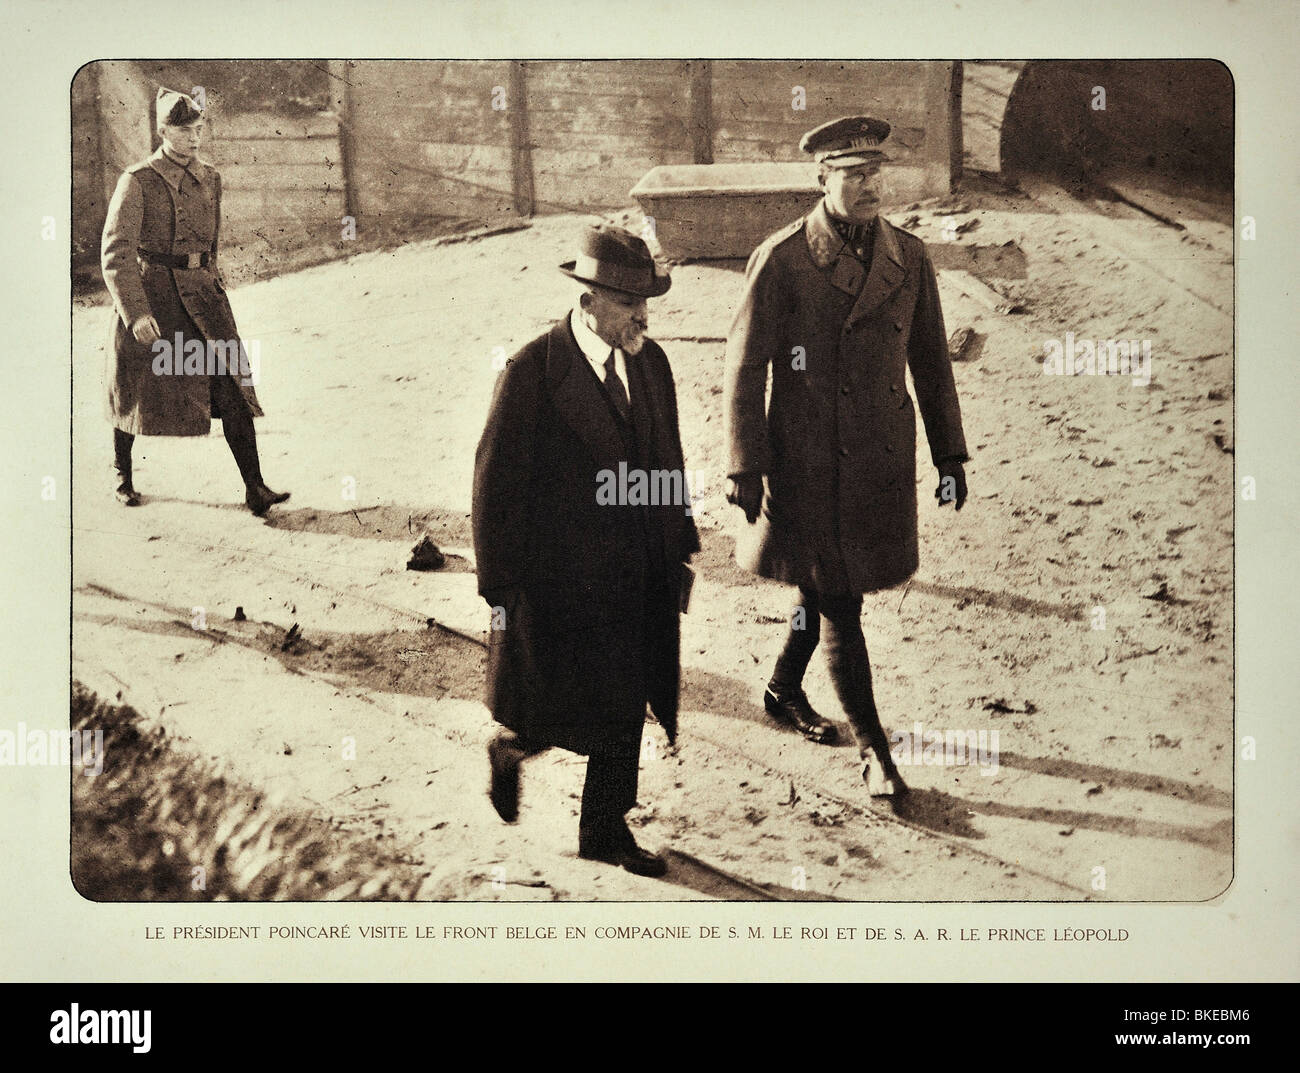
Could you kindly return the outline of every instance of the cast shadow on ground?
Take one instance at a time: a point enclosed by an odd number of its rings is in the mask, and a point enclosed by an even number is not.
[[[427,532],[439,545],[468,546],[472,544],[471,519],[469,513],[437,507],[420,509],[384,504],[358,506],[336,511],[284,504],[273,506],[261,520],[269,528],[302,533],[344,536],[399,542],[414,542]],[[142,508],[152,503],[170,503],[244,513],[248,513],[243,501],[218,502],[189,500],[184,498],[141,492]]]
[[[84,591],[155,608],[167,617],[142,620],[131,616],[76,614],[78,621],[121,626],[131,630],[193,642],[197,639],[214,644],[234,644],[276,659],[292,674],[310,674],[379,693],[483,701],[487,654],[481,642],[434,624],[422,630],[395,630],[356,634],[305,629],[287,631],[279,625],[255,621],[212,623],[203,631],[195,631],[187,611],[134,599],[94,584]],[[944,835],[973,839],[983,838],[967,818],[978,814],[1050,823],[1066,829],[1084,828],[1125,835],[1189,842],[1220,852],[1231,852],[1232,822],[1230,818],[1205,828],[1086,811],[971,801],[934,789],[915,789],[890,803],[901,819]],[[1160,777],[1057,760],[1004,755],[1000,760],[1028,770],[1073,779],[1084,775],[1119,786],[1162,793],[1197,803],[1231,807],[1230,795]],[[734,679],[689,666],[683,670],[682,708],[778,729],[764,709],[744,699]],[[713,888],[700,888],[699,869],[679,870],[683,886],[708,894]],[[852,732],[840,723],[841,748],[852,747]]]
[[[468,546],[472,544],[471,519],[468,512],[450,510],[439,507],[417,509],[395,505],[378,504],[333,511],[310,508],[286,509],[282,507],[273,508],[266,518],[267,527],[295,532],[322,534],[401,542],[413,542],[426,532],[439,545]]]
[[[972,830],[966,817],[976,814],[1002,818],[1018,819],[1057,826],[1066,836],[1077,829],[1088,829],[1135,838],[1151,838],[1199,845],[1220,853],[1231,854],[1233,822],[1230,817],[1202,827],[1176,824],[1121,815],[1037,806],[1010,805],[997,802],[967,800],[937,789],[914,790],[909,795],[893,800],[894,813],[901,818],[943,834],[958,834],[964,837],[984,837]]]
[[[1080,621],[1086,616],[1087,608],[1082,604],[1068,604],[1034,599],[1016,593],[966,586],[956,586],[914,578],[906,586],[908,591],[950,600],[961,610],[972,604],[1043,618],[1055,618],[1071,622]],[[788,590],[793,600],[797,594],[796,587],[758,577],[742,569],[735,561],[735,537],[727,528],[700,529],[702,548],[693,561],[697,571],[721,586],[772,585]]]
[[[472,640],[432,627],[420,630],[356,634],[330,633],[310,629],[300,633],[286,632],[282,627],[262,622],[226,622],[197,632],[182,610],[135,600],[169,616],[144,619],[126,615],[77,614],[78,622],[113,626],[193,644],[196,640],[215,645],[233,644],[276,659],[289,673],[318,675],[322,679],[366,690],[394,694],[482,701],[486,652]],[[704,898],[740,901],[836,900],[833,896],[815,891],[797,892],[755,883],[683,852],[669,851],[669,870],[662,881]],[[99,586],[86,586],[89,592],[124,600],[128,598]],[[202,658],[199,654],[180,652],[174,658]]]
[[[1169,777],[1051,757],[1030,757],[1012,752],[999,752],[999,765],[1070,780],[1098,782],[1110,787],[1149,792],[1203,806],[1230,810],[1233,806],[1232,794],[1211,786],[1194,784]]]

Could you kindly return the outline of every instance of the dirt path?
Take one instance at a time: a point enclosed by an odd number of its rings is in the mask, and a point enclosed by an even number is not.
[[[931,466],[921,438],[922,569],[909,588],[868,596],[863,617],[887,728],[998,733],[997,770],[923,764],[905,769],[918,793],[898,815],[864,797],[849,748],[818,748],[768,723],[760,690],[782,638],[792,592],[738,572],[731,557],[733,518],[722,500],[721,345],[740,288],[739,265],[683,265],[650,316],[675,368],[688,466],[706,474],[695,503],[705,542],[693,610],[684,620],[682,747],[665,756],[662,732],[648,727],[636,824],[645,844],[681,851],[667,881],[649,881],[575,857],[581,760],[553,751],[527,765],[521,824],[503,826],[487,803],[481,648],[435,625],[478,638],[485,624],[468,546],[469,476],[499,352],[510,353],[566,309],[572,286],[558,272],[575,218],[540,218],[530,230],[454,246],[410,245],[242,288],[231,297],[244,335],[262,343],[262,465],[272,486],[292,488],[293,500],[264,523],[242,511],[236,472],[220,440],[140,440],[136,470],[146,506],[124,512],[110,498],[108,433],[100,403],[104,308],[74,315],[74,675],[109,697],[118,692],[198,752],[428,866],[440,897],[495,899],[839,898],[868,900],[1208,898],[1227,886],[1232,864],[1232,338],[1230,230],[1208,218],[1177,232],[1124,205],[1076,202],[1045,186],[1029,198],[991,189],[962,196],[966,212],[943,206],[893,216],[936,244],[953,221],[979,220],[956,244],[1019,251],[991,281],[1026,308],[1019,316],[993,314],[940,273],[948,330],[968,325],[985,337],[979,356],[956,371],[970,445],[972,499],[959,517],[930,507]],[[1044,340],[1149,339],[1150,384],[1129,377],[1043,376]],[[423,528],[452,556],[447,571],[420,575],[403,569],[407,551]],[[815,704],[842,723],[822,660],[815,660],[806,685]],[[303,640],[283,646],[294,622]]]

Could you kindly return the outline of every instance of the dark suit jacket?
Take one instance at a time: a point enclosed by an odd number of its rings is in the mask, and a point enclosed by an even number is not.
[[[677,607],[682,565],[700,546],[688,503],[611,503],[600,495],[623,469],[684,475],[674,384],[665,354],[652,340],[627,360],[637,435],[626,440],[601,384],[574,339],[567,318],[514,354],[499,378],[476,456],[473,501],[473,531],[480,593],[502,600],[489,637],[488,702],[495,718],[537,745],[558,745],[586,754],[596,745],[640,736],[647,703],[670,734],[675,733],[679,676]]]

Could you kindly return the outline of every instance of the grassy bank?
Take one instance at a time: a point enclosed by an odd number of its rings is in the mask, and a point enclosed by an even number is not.
[[[189,755],[172,744],[161,727],[148,726],[132,707],[109,704],[74,682],[71,709],[73,730],[103,730],[104,762],[102,774],[89,778],[74,768],[71,781],[71,875],[82,896],[98,901],[406,900],[437,895],[421,889],[429,874],[408,858],[397,857],[305,811],[281,806],[261,791],[225,776],[214,763]]]

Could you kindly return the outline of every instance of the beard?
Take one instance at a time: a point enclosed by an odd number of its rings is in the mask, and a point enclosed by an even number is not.
[[[643,329],[633,326],[628,326],[621,334],[620,348],[628,355],[637,355],[643,347],[645,339],[645,333]]]

